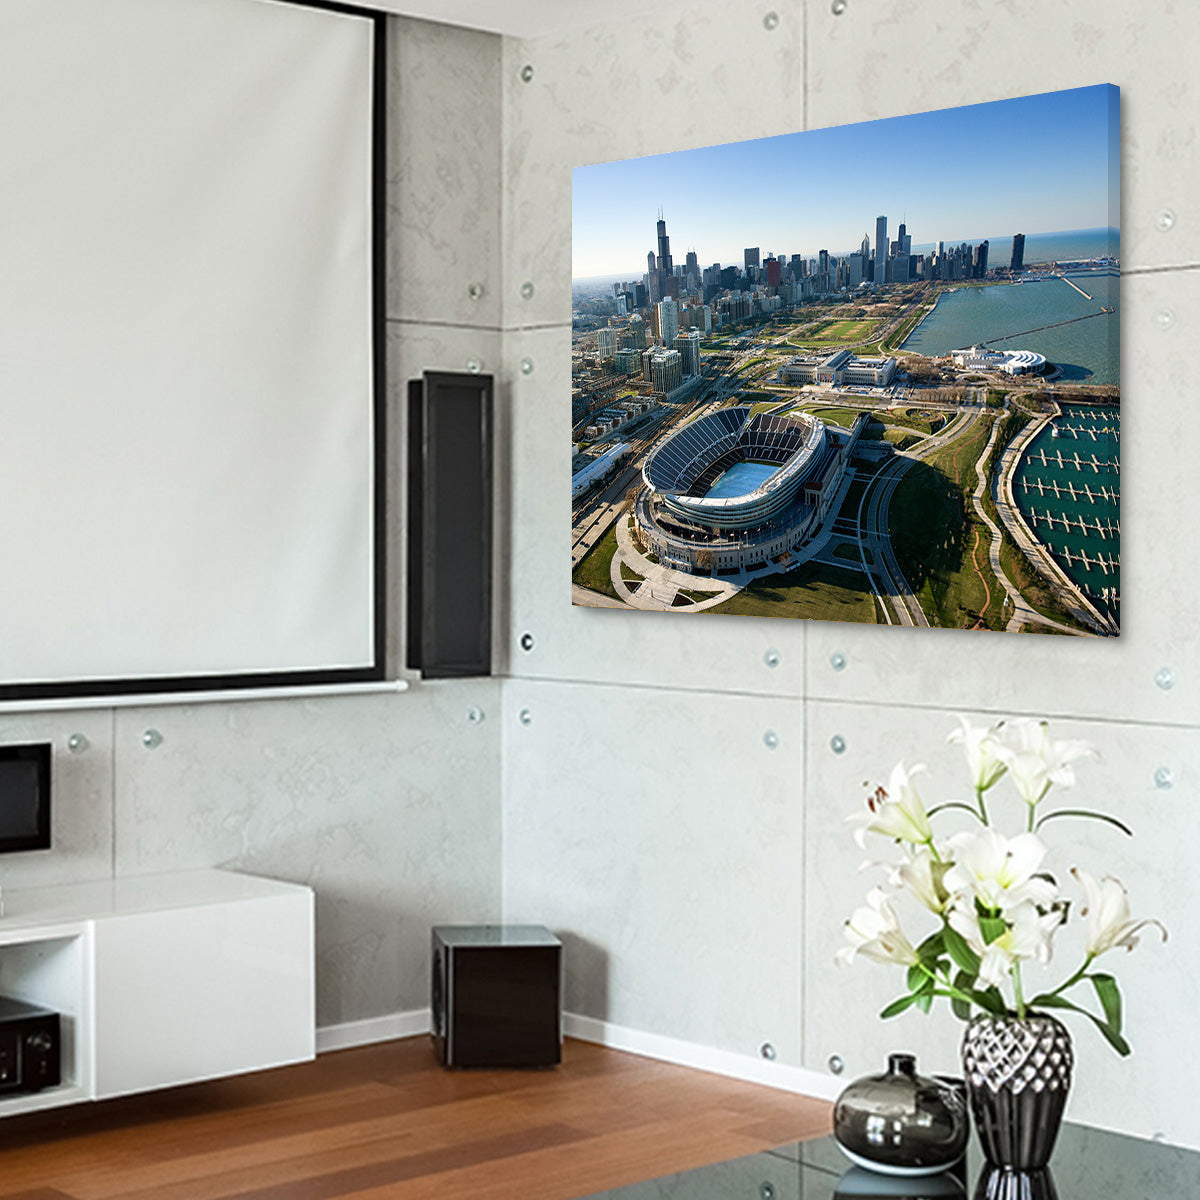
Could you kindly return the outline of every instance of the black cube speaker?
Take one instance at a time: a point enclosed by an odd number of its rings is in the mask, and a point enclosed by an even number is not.
[[[432,1034],[436,1056],[446,1067],[550,1067],[561,1062],[561,942],[542,926],[497,925],[493,926],[438,926],[432,932]]]

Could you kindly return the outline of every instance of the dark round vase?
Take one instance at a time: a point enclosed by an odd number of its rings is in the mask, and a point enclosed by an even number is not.
[[[983,1152],[990,1165],[1020,1172],[1038,1171],[1048,1165],[1062,1120],[1070,1085],[1073,1060],[1071,1040],[1067,1029],[1052,1016],[1037,1014],[1022,1018],[979,1015],[967,1025],[962,1044],[963,1069],[972,1112]]]
[[[969,1124],[961,1081],[917,1076],[915,1057],[906,1053],[889,1055],[887,1073],[856,1079],[839,1095],[834,1112],[834,1137],[849,1157],[858,1164],[907,1173],[934,1173],[950,1167],[963,1156],[968,1138]]]

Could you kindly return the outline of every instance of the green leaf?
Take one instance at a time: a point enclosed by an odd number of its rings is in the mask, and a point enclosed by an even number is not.
[[[951,1006],[955,1016],[961,1020],[969,1020],[971,1015],[971,1003],[965,999],[955,996],[951,1000]],[[963,971],[959,971],[952,984],[959,991],[970,992],[975,978]]]
[[[1121,821],[1109,815],[1088,810],[1064,809],[1044,814],[1039,819],[1034,828],[1036,833],[1046,821],[1054,818],[1067,816],[1098,820],[1114,826],[1129,836],[1133,836],[1133,831]]]
[[[879,1013],[880,1019],[888,1019],[903,1012],[913,1005],[918,1002],[919,996],[916,992],[895,1000]]]
[[[1086,1012],[1079,1006],[1063,997],[1052,993],[1046,993],[1035,997],[1027,1002],[1027,1008],[1031,1009],[1040,1008],[1053,1008],[1068,1009],[1078,1012]]]
[[[964,810],[972,814],[982,824],[983,820],[977,808],[963,802],[947,802],[934,806],[927,811],[927,816],[931,818],[940,812],[949,809],[959,809]]]
[[[980,967],[980,959],[960,934],[949,926],[945,926],[943,932],[945,947],[955,965],[973,977],[977,975]]]
[[[942,930],[938,930],[928,937],[918,946],[916,951],[919,959],[927,965],[933,966],[945,951]]]
[[[929,1013],[931,1008],[934,997],[932,986],[931,988],[918,994],[916,1002],[916,1006],[924,1013]]]
[[[1089,976],[1104,1012],[1107,1023],[1115,1032],[1119,1033],[1122,1025],[1122,1004],[1120,991],[1116,980],[1112,975],[1098,973]]]
[[[1117,1053],[1124,1057],[1131,1053],[1131,1048],[1121,1034],[1099,1019],[1092,1014],[1085,1014],[1091,1019],[1105,1038]]]
[[[980,930],[985,943],[989,945],[993,943],[1007,931],[1009,925],[1002,917],[986,916],[980,916],[979,921]]]
[[[1096,1027],[1117,1053],[1125,1057],[1131,1053],[1131,1048],[1118,1030],[1103,1019],[1063,997],[1052,994],[1045,994],[1034,998],[1029,1003],[1029,1008],[1054,1008],[1070,1010],[1087,1017]]]
[[[992,987],[982,991],[972,989],[969,994],[973,1003],[994,1015],[1003,1016],[1007,1014],[1007,1007],[1001,994],[996,988]]]
[[[919,964],[914,964],[908,968],[906,979],[906,983],[911,992],[915,992],[920,991],[923,983],[930,978]]]

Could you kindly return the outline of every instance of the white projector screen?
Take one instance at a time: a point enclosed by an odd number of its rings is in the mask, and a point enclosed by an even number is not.
[[[367,681],[382,678],[382,17],[353,9],[276,0],[0,0],[0,699]]]

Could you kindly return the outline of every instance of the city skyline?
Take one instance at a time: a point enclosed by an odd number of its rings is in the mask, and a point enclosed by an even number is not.
[[[694,247],[700,266],[741,264],[746,245],[758,245],[763,252],[814,257],[821,248],[839,256],[856,251],[866,233],[875,252],[875,218],[887,215],[889,238],[905,220],[916,250],[943,239],[948,245],[990,238],[995,246],[1019,232],[1032,239],[1044,234],[1119,226],[1119,90],[1109,84],[579,168],[573,170],[573,278],[641,278],[654,238],[654,220],[661,208],[668,219],[676,262]]]

